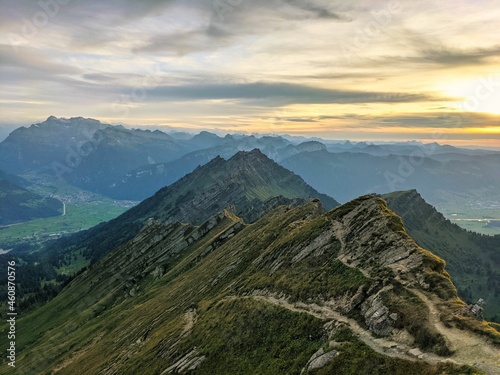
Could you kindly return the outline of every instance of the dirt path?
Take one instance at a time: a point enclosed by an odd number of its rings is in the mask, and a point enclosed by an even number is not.
[[[366,344],[372,348],[376,352],[393,357],[403,358],[409,360],[415,360],[415,358],[406,354],[397,347],[402,347],[397,343],[389,340],[381,339],[375,339],[368,331],[363,328],[354,320],[346,317],[326,306],[320,306],[316,304],[310,304],[298,303],[292,304],[285,300],[270,296],[253,296],[254,299],[264,301],[287,309],[291,311],[298,312],[307,313],[321,319],[325,320],[329,319],[344,323]]]
[[[289,303],[286,299],[267,294],[258,294],[245,297],[229,296],[224,299],[250,298],[269,303],[296,312],[306,313],[322,320],[333,320],[346,324],[358,338],[375,351],[386,356],[413,361],[421,360],[433,365],[443,362],[451,362],[458,365],[465,364],[479,368],[491,375],[500,375],[500,351],[488,344],[486,340],[471,333],[462,330],[446,328],[439,319],[439,312],[431,300],[418,290],[411,290],[428,306],[430,313],[430,321],[443,336],[448,339],[452,349],[456,352],[451,357],[442,357],[432,353],[423,353],[417,348],[396,342],[386,338],[374,338],[370,332],[362,327],[354,320],[346,317],[335,311],[333,306],[301,303],[303,302]]]
[[[460,363],[476,366],[493,375],[500,375],[500,350],[489,344],[486,339],[472,333],[454,328],[446,328],[440,319],[440,314],[435,305],[425,294],[418,290],[411,290],[428,306],[430,313],[430,321],[434,326],[449,342],[454,353],[450,358]]]
[[[254,295],[246,297],[230,296],[224,299],[251,298],[270,303],[277,306],[296,312],[306,313],[322,320],[333,320],[347,324],[356,336],[375,351],[386,356],[399,358],[407,360],[416,361],[416,357],[406,353],[413,348],[411,348],[393,341],[381,338],[374,338],[371,333],[363,328],[354,320],[346,317],[335,311],[327,305],[322,306],[315,304],[307,304],[299,302],[292,304],[285,299],[267,295]]]

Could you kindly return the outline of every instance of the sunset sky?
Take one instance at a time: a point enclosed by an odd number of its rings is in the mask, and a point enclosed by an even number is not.
[[[0,95],[1,125],[3,130],[42,121],[50,115],[61,117],[92,117],[108,123],[130,125],[166,125],[191,131],[283,133],[332,139],[403,141],[414,139],[459,145],[500,146],[500,0],[392,1],[367,0],[353,1],[309,0],[175,0],[154,1],[118,0],[44,0],[38,1],[0,0],[0,76],[2,88]]]

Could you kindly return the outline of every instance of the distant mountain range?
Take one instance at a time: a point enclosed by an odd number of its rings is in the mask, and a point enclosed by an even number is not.
[[[214,158],[218,156],[228,159],[241,150],[248,151],[256,148],[261,150],[265,155],[278,162],[290,156],[304,152],[310,152],[325,149],[326,146],[318,142],[307,142],[297,145],[293,145],[281,138],[266,137],[258,138],[252,136],[228,141],[223,144],[209,148],[191,152],[173,161],[166,163],[160,163],[143,166],[128,173],[108,187],[105,193],[111,197],[118,199],[134,199],[141,200],[151,195],[164,186],[170,185],[199,166],[207,163]]]
[[[39,172],[59,177],[63,177],[74,185],[93,191],[97,191],[128,171],[145,164],[174,159],[179,155],[192,151],[189,147],[160,131],[129,130],[122,127],[103,124],[96,120],[79,118],[59,119],[51,116],[45,122],[14,130],[0,145],[0,167],[10,173],[22,174],[29,172]]]
[[[0,225],[7,225],[19,223],[33,219],[59,216],[63,214],[63,203],[55,198],[44,197],[29,191],[22,187],[14,184],[10,180],[0,179]],[[11,179],[22,183],[23,181],[16,178]]]
[[[378,144],[324,141],[315,140],[298,143],[281,136],[262,136],[228,135],[221,137],[209,132],[202,132],[198,135],[176,134],[169,135],[158,130],[134,130],[103,124],[96,120],[80,118],[65,119],[50,117],[44,122],[15,130],[0,145],[0,169],[17,174],[43,174],[54,178],[61,177],[76,186],[117,199],[143,200],[163,187],[169,185],[217,156],[228,159],[240,151],[248,151],[258,148],[267,156],[299,175],[309,184],[319,191],[345,202],[367,193],[386,193],[392,191],[416,189],[432,204],[448,203],[446,196],[469,197],[480,202],[500,200],[500,152],[466,149],[443,145],[412,142],[388,144]]]
[[[448,222],[415,191],[391,193],[383,196],[365,195],[340,206],[334,199],[313,189],[304,180],[257,150],[240,151],[227,160],[216,157],[113,220],[85,231],[46,243],[37,253],[17,248],[7,255],[17,262],[16,275],[25,282],[16,295],[21,306],[30,301],[33,311],[23,311],[17,323],[21,328],[16,339],[18,370],[24,373],[96,374],[117,373],[277,374],[281,373],[324,374],[394,373],[417,374],[495,373],[499,371],[500,325],[481,320],[480,306],[469,305],[460,300],[450,275],[455,276],[461,293],[474,294],[484,288],[491,290],[488,277],[496,282],[497,265],[488,267],[487,262],[497,262],[496,238],[471,235]],[[68,276],[53,274],[64,267],[79,271],[54,299],[46,298],[55,284],[68,281]],[[479,276],[477,289],[468,287],[474,274]],[[487,304],[498,300],[481,293]],[[6,334],[10,325],[2,323],[0,333]],[[449,274],[445,262],[436,253],[449,260]],[[2,282],[1,294],[4,299],[6,283]],[[4,362],[0,374],[8,373]]]
[[[416,158],[398,155],[376,156],[368,154],[347,152],[333,153],[324,150],[295,155],[281,162],[283,166],[300,175],[315,188],[323,192],[336,196],[339,201],[344,201],[368,193],[385,193],[396,190],[407,190],[416,189],[432,204],[440,203],[444,192],[451,194],[470,196],[476,196],[480,199],[487,197],[491,200],[499,198],[500,176],[500,154],[491,154],[470,156],[462,153],[448,154],[438,154],[423,158]]]

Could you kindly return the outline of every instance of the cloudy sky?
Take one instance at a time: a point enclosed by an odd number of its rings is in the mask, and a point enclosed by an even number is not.
[[[500,0],[387,1],[373,0],[336,1],[328,0],[107,0],[0,0],[0,76],[2,88],[0,92],[0,130],[41,121],[50,115],[61,117],[92,117],[108,123],[131,125],[163,125],[195,131],[282,133],[338,139],[365,140],[424,140],[461,145],[500,146]]]

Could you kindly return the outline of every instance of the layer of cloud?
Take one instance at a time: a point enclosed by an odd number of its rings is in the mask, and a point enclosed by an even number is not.
[[[174,123],[196,122],[197,127],[204,126],[226,126],[224,122],[235,122],[234,126],[251,129],[255,121],[272,121],[278,110],[287,109],[294,112],[283,117],[283,123],[312,132],[323,126],[335,127],[345,121],[350,126],[369,123],[378,128],[429,128],[447,126],[438,118],[464,98],[452,98],[445,88],[448,81],[472,80],[498,70],[500,63],[500,33],[497,26],[500,10],[495,1],[461,2],[409,1],[358,0],[351,2],[329,0],[160,0],[142,1],[130,0],[90,1],[62,0],[0,0],[0,72],[3,88],[0,98],[0,110],[13,120],[30,122],[53,113],[71,109],[71,116],[99,114],[115,122],[142,123],[164,119]],[[483,114],[471,114],[462,126],[490,127],[495,125],[496,117]],[[115,116],[109,109],[117,102],[127,107],[126,117]],[[51,113],[40,113],[45,107]]]
[[[206,100],[235,99],[257,101],[262,101],[260,105],[281,105],[305,103],[328,104],[339,103],[343,104],[372,103],[399,103],[444,100],[431,95],[421,94],[387,93],[367,92],[360,91],[327,89],[287,83],[268,83],[259,82],[255,83],[231,84],[204,84],[185,86],[172,86],[158,87],[151,92],[151,97],[175,100]]]

